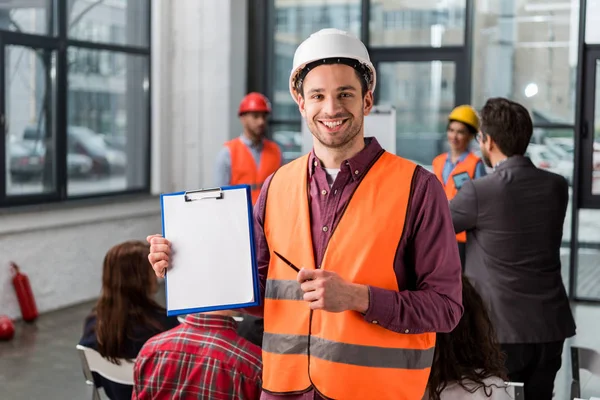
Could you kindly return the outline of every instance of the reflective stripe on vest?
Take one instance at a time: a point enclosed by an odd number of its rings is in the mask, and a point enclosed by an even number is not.
[[[340,343],[313,336],[310,340],[310,348],[311,356],[335,362],[360,366],[380,368],[413,369],[419,369],[428,368],[432,362],[435,348],[425,350],[405,349],[392,349],[383,347],[354,345],[345,343]],[[264,333],[263,339],[265,351],[276,354],[307,354],[309,335],[297,335]]]
[[[466,172],[469,175],[470,179],[474,179],[477,165],[481,159],[471,152],[467,156],[464,160],[457,163],[451,172],[446,183],[443,180],[443,170],[449,153],[444,153],[437,156],[432,163],[432,168],[434,173],[443,186],[448,200],[453,199],[458,191],[452,178],[455,175]],[[466,233],[465,231],[456,234],[457,241],[462,243],[466,242]]]
[[[426,387],[435,346],[435,333],[397,333],[365,320],[360,313],[352,311],[331,313],[320,310],[311,311],[296,280],[297,273],[272,253],[269,265],[264,304],[263,371],[263,390],[273,393],[301,393],[313,387],[326,398],[421,399]],[[405,219],[412,188],[412,179],[417,165],[385,151],[370,168],[354,193],[338,225],[333,231],[320,268],[338,273],[344,280],[395,291],[399,290],[394,269],[394,261],[404,229]],[[308,177],[308,156],[304,156],[279,169],[271,182],[267,198],[264,227],[269,249],[281,254],[299,267],[315,269],[311,232],[307,187]]]
[[[231,178],[230,185],[247,184],[251,186],[252,203],[255,204],[261,189],[264,182],[281,164],[281,152],[275,143],[267,139],[263,139],[263,147],[258,168],[251,152],[239,137],[224,143],[230,150],[231,168]]]

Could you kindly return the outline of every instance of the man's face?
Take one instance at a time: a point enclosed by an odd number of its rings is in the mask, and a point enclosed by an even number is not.
[[[485,165],[491,168],[493,168],[492,167],[489,154],[489,147],[491,139],[487,137],[484,143],[484,138],[482,133],[478,131],[477,136],[477,140],[479,144],[481,153],[482,159]]]
[[[267,118],[268,114],[261,112],[249,112],[240,116],[241,123],[245,131],[250,137],[253,140],[257,140],[261,139],[264,135],[266,131],[267,122]]]
[[[461,153],[467,150],[472,137],[468,128],[464,123],[456,121],[451,121],[448,126],[447,131],[447,136],[448,142],[452,151],[456,152]]]
[[[322,65],[315,68],[306,75],[303,84],[303,95],[299,96],[299,108],[313,136],[326,148],[337,149],[351,147],[358,140],[363,138],[362,130],[364,118],[370,111],[373,105],[373,96],[369,90],[363,98],[361,91],[361,83],[353,67],[341,64]]]

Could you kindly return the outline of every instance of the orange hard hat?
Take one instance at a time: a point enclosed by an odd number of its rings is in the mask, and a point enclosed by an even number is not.
[[[251,92],[244,97],[240,103],[239,108],[238,115],[249,112],[260,112],[271,113],[271,106],[269,100],[263,95],[257,92]]]

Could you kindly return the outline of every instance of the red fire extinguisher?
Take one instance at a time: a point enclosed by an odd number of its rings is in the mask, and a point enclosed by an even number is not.
[[[17,296],[22,316],[24,321],[31,322],[35,320],[38,316],[38,313],[35,301],[28,277],[24,274],[20,272],[19,267],[14,262],[10,262],[13,277],[12,282]]]

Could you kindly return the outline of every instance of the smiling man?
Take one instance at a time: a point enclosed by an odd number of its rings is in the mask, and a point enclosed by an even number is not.
[[[376,73],[364,44],[347,32],[326,28],[310,36],[297,49],[290,78],[290,91],[314,138],[312,152],[281,167],[264,184],[254,210],[255,232],[261,289],[264,298],[263,387],[262,399],[421,399],[425,391],[435,347],[435,332],[451,332],[462,316],[460,262],[446,196],[435,176],[416,164],[385,151],[373,137],[364,138],[364,118],[372,110]],[[160,277],[169,263],[170,245],[163,237],[150,237],[152,247],[151,264]]]

